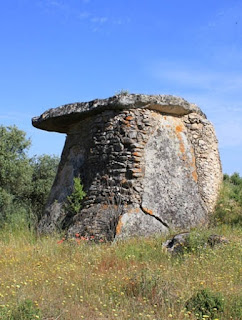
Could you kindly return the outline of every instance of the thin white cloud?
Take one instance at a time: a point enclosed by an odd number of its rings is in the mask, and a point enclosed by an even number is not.
[[[47,3],[51,6],[59,7],[62,8],[63,7],[63,3],[60,1],[54,0],[52,0]]]
[[[108,27],[110,31],[110,26],[118,26],[127,24],[130,22],[130,18],[126,16],[127,17],[110,17],[106,15],[98,15],[95,13],[88,10],[86,4],[90,3],[90,0],[83,0],[79,1],[79,3],[74,6],[69,3],[68,0],[37,0],[37,4],[40,8],[46,12],[44,13],[59,15],[64,16],[66,20],[79,20],[79,22],[86,25],[91,31],[95,32],[99,31],[104,30],[104,26]]]
[[[87,19],[89,18],[91,14],[89,12],[85,11],[82,12],[81,11],[78,15],[78,18],[82,20]]]
[[[31,114],[18,112],[6,112],[1,114],[0,115],[0,119],[11,120],[19,121],[24,120],[28,119],[27,118],[31,119]]]
[[[233,72],[213,71],[204,69],[187,67],[184,66],[184,63],[181,62],[176,64],[166,63],[159,63],[151,68],[151,72],[153,76],[162,81],[168,81],[183,88],[188,88],[193,89],[213,91],[219,92],[220,91],[224,93],[226,92],[231,93],[235,91],[241,90],[242,86],[242,74]]]
[[[102,24],[108,21],[108,18],[106,17],[94,17],[89,20],[93,23]]]
[[[7,115],[0,115],[0,120],[17,120],[19,119],[15,116]]]
[[[100,16],[94,15],[91,13],[87,11],[83,11],[78,14],[78,16],[79,20],[88,25],[92,32],[97,32],[102,30],[106,30],[104,28],[104,26],[110,27],[111,26],[117,26],[124,25],[130,23],[130,19],[128,18],[110,18],[107,16]]]
[[[47,8],[51,8],[52,7],[57,8],[62,10],[66,10],[68,7],[67,3],[63,1],[59,0],[42,0],[38,1],[38,4],[43,7]]]
[[[106,16],[99,16],[93,15],[89,12],[87,11],[83,11],[78,14],[78,18],[81,20],[85,21],[85,20],[92,24],[92,25],[96,24],[97,25],[101,25],[105,23],[107,23],[110,25],[122,25],[130,23],[130,19],[128,18],[110,18]]]

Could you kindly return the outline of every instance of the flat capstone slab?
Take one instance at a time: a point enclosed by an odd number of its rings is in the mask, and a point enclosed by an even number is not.
[[[63,133],[68,133],[71,126],[85,118],[95,114],[100,113],[105,110],[110,110],[141,109],[148,109],[157,111],[166,114],[173,114],[177,116],[182,116],[193,112],[205,116],[199,107],[195,104],[187,102],[185,99],[169,95],[156,95],[134,94],[121,94],[105,99],[96,99],[88,102],[74,103],[64,105],[57,108],[53,108],[48,110],[38,117],[33,117],[32,122],[33,126],[42,130],[53,131]]]

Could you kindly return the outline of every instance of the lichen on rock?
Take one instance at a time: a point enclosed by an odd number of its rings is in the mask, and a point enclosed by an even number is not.
[[[65,132],[67,136],[56,178],[46,207],[38,228],[40,232],[50,232],[56,229],[67,228],[67,233],[71,236],[77,233],[83,236],[92,236],[102,239],[112,240],[136,235],[147,235],[166,232],[170,229],[187,229],[208,222],[208,216],[214,207],[222,177],[221,167],[216,138],[213,127],[199,107],[180,98],[166,95],[151,95],[121,94],[107,99],[71,104],[48,110],[39,117],[33,118],[33,125],[38,128],[50,131]],[[65,209],[65,203],[73,188],[74,177],[79,177],[83,183],[86,195],[79,213],[69,219]]]

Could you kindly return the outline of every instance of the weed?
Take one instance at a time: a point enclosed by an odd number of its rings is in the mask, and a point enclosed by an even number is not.
[[[237,298],[240,292],[241,247],[239,243],[241,236],[241,229],[221,226],[214,229],[213,233],[223,233],[231,241],[225,246],[219,246],[216,250],[209,247],[202,249],[199,254],[191,252],[184,254],[181,260],[172,258],[171,255],[162,250],[163,238],[143,238],[131,239],[110,244],[105,242],[99,245],[94,245],[94,239],[83,239],[77,234],[76,239],[57,244],[62,235],[57,234],[53,236],[35,237],[28,229],[10,234],[9,229],[0,231],[0,250],[1,254],[0,265],[0,320],[11,320],[10,315],[26,308],[18,307],[22,297],[28,297],[41,312],[43,319],[79,320],[84,319],[103,319],[112,320],[116,318],[122,320],[137,319],[195,319],[195,315],[191,317],[185,309],[185,304],[190,298],[190,292],[198,292],[205,288],[222,294],[224,298],[224,310],[220,313],[219,320],[240,319],[240,304]]]
[[[190,232],[186,242],[185,248],[185,252],[190,253],[201,253],[206,247],[208,242],[210,231],[205,229],[199,231],[195,229]]]
[[[114,94],[119,95],[124,95],[124,96],[129,94],[129,91],[124,89],[120,89],[122,90],[119,90]]]
[[[215,212],[211,219],[211,223],[216,225],[225,224],[242,226],[242,177],[240,177],[238,173],[234,173],[233,175],[229,176],[225,174],[222,189],[221,187],[219,198],[215,210]]]
[[[224,308],[224,300],[221,294],[214,293],[208,289],[202,289],[193,295],[186,303],[186,307],[188,311],[192,311],[196,316],[197,319],[203,319],[205,315],[206,316],[211,318],[215,318],[219,313],[223,312]]]
[[[79,177],[75,177],[73,181],[73,191],[71,195],[67,197],[67,201],[66,208],[67,212],[73,215],[77,214],[80,210],[82,206],[82,201],[86,195],[85,191],[83,190],[83,186],[80,178]]]
[[[6,306],[0,309],[0,319],[5,320],[26,320],[41,319],[41,313],[39,309],[33,301],[27,299],[22,301],[21,301],[18,305],[12,308],[12,309]]]

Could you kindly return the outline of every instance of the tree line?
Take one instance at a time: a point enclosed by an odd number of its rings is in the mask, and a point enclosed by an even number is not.
[[[26,133],[15,126],[6,126],[0,125],[0,227],[6,224],[28,224],[29,228],[35,226],[42,214],[43,208],[47,200],[57,169],[60,157],[48,155],[44,155],[31,157],[28,156],[28,151],[31,145],[31,140],[26,137]]]

